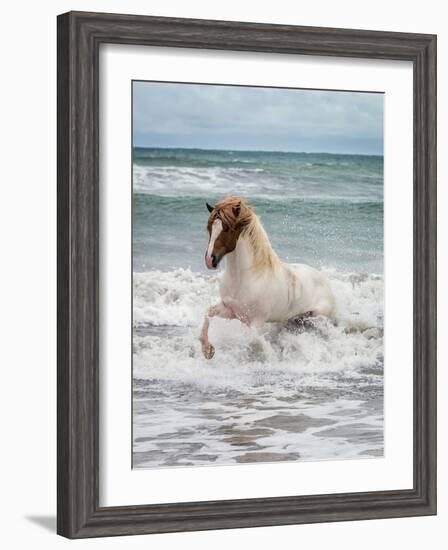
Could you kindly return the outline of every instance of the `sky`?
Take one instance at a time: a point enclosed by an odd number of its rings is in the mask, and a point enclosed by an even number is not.
[[[133,146],[155,147],[308,152],[316,152],[383,155],[383,94],[377,93],[330,91],[214,85],[148,82],[136,81],[133,85]]]

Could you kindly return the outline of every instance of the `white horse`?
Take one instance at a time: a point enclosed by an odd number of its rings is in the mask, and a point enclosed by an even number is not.
[[[266,233],[253,209],[241,198],[232,196],[221,201],[213,207],[207,204],[209,212],[208,227],[209,241],[205,257],[206,267],[215,270],[226,255],[226,269],[220,280],[220,302],[208,309],[199,338],[201,342],[204,356],[210,360],[216,351],[208,338],[208,330],[211,318],[216,316],[226,319],[237,319],[249,326],[261,327],[267,321],[285,321],[296,318],[323,316],[330,317],[334,310],[334,297],[327,277],[316,269],[304,264],[288,264],[281,262],[272,248]]]

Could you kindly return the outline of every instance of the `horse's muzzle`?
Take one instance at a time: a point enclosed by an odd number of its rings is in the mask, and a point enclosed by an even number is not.
[[[216,269],[219,263],[220,259],[219,257],[214,254],[208,255],[206,252],[205,259],[206,267],[209,269]]]

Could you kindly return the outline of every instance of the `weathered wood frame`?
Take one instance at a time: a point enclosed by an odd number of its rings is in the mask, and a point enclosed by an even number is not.
[[[202,20],[75,12],[58,16],[58,403],[58,533],[70,538],[244,527],[426,515],[436,514],[436,36],[428,35]],[[103,43],[127,44],[300,54],[412,61],[414,77],[414,226],[414,485],[412,489],[361,493],[265,498],[172,504],[99,507],[99,490],[99,381],[98,283],[99,261],[99,105],[98,92],[99,70],[99,46]]]

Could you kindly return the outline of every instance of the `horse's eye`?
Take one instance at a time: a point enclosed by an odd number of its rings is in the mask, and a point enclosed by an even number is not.
[[[229,231],[229,227],[227,226],[223,226],[223,232],[228,232]]]

